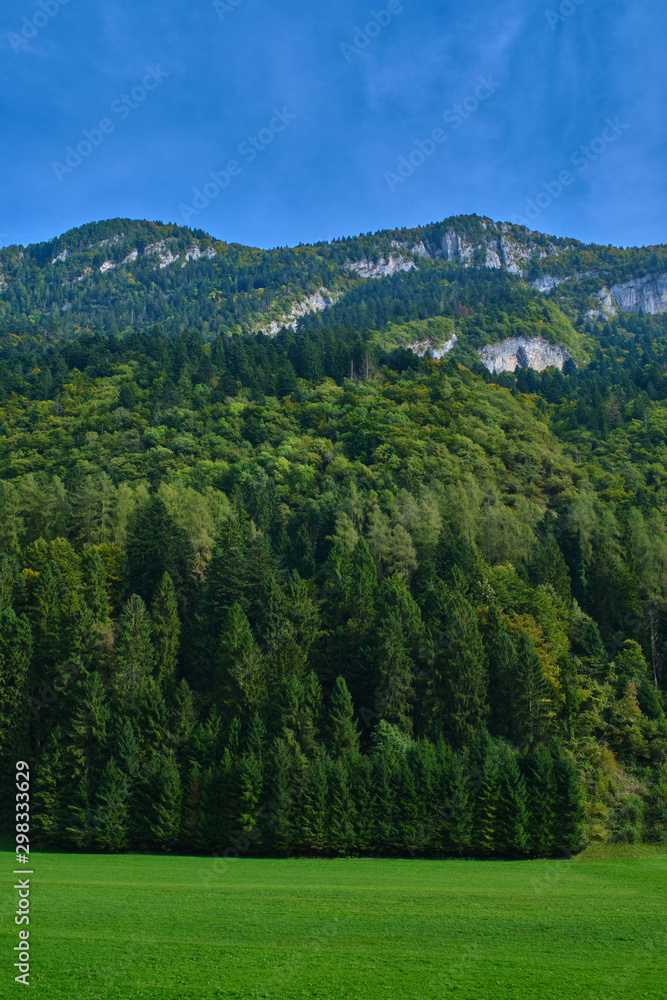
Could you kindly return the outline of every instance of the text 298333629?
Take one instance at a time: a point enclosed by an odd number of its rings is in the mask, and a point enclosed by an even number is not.
[[[16,880],[14,888],[18,893],[18,902],[14,923],[19,926],[18,943],[14,947],[15,956],[18,960],[13,963],[18,972],[14,981],[29,986],[30,963],[29,959],[30,951],[28,926],[30,922],[30,877],[33,873],[32,869],[28,869],[30,848],[29,840],[30,808],[29,792],[30,788],[30,774],[29,765],[23,761],[16,763],[16,860],[17,868],[12,874],[26,876]]]

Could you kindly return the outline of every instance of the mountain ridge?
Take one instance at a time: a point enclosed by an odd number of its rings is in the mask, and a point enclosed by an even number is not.
[[[667,311],[667,247],[620,248],[585,244],[575,239],[551,236],[509,223],[469,214],[414,228],[390,229],[311,244],[265,250],[219,240],[204,231],[171,224],[119,218],[83,225],[41,244],[0,248],[0,324],[21,324],[37,336],[68,339],[86,332],[118,336],[157,325],[169,336],[196,327],[209,342],[219,335],[276,335],[282,328],[295,329],[322,322],[335,326],[352,302],[359,304],[353,321],[378,344],[391,347],[386,318],[378,316],[369,328],[365,317],[378,297],[389,303],[404,295],[411,302],[418,289],[431,288],[428,304],[420,305],[409,321],[447,313],[444,293],[438,308],[436,285],[450,294],[451,309],[473,310],[463,337],[455,325],[421,347],[443,357],[446,343],[462,359],[510,339],[545,341],[584,364],[594,345],[591,336],[620,311],[660,314]],[[499,300],[490,312],[514,317],[516,309],[500,302],[521,299],[527,319],[523,327],[488,321],[484,288]],[[477,300],[465,291],[472,284],[465,275],[476,274]],[[411,342],[401,334],[398,339],[408,348]],[[379,282],[374,289],[364,287],[370,280]]]

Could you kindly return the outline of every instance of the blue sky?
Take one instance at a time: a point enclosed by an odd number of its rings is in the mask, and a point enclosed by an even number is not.
[[[187,223],[228,241],[262,246],[289,245],[397,226],[413,226],[472,211],[498,220],[529,221],[534,229],[603,244],[636,245],[667,242],[667,210],[665,117],[667,6],[662,0],[512,0],[463,4],[440,0],[346,0],[316,5],[312,0],[52,0],[4,0],[0,17],[2,94],[0,244],[25,243],[48,239],[82,223],[119,216]]]

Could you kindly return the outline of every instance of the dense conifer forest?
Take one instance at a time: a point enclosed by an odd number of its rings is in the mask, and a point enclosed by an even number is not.
[[[32,762],[33,830],[41,846],[76,850],[204,852],[221,855],[564,856],[592,841],[660,841],[667,835],[667,653],[666,540],[667,322],[664,315],[584,315],[585,280],[548,299],[513,274],[438,260],[374,281],[353,280],[343,266],[350,255],[389,253],[380,239],[267,252],[232,247],[223,307],[211,312],[220,280],[211,259],[194,260],[175,277],[145,267],[101,306],[99,282],[65,312],[37,273],[66,246],[91,257],[112,253],[117,225],[109,222],[104,250],[91,250],[88,230],[30,253],[31,285],[13,284],[6,260],[0,308],[0,741],[2,783],[10,781],[16,758]],[[480,345],[520,333],[564,344],[577,361],[539,373],[528,369],[492,376],[478,359]],[[341,294],[335,305],[269,337],[254,330],[256,308],[276,313],[269,277],[288,301],[295,282],[308,293],[325,283]],[[665,248],[614,252],[567,242],[556,262],[613,267],[619,279],[663,258]],[[457,348],[440,362],[405,349],[430,326],[460,335]],[[156,281],[179,283],[176,306],[160,321]],[[176,232],[185,248],[206,235]]]

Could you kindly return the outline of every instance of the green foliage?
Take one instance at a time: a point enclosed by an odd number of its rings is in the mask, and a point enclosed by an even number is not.
[[[590,262],[616,277],[646,265],[651,253],[591,248],[470,217],[434,226],[268,253],[230,246],[176,227],[122,220],[73,232],[20,258],[12,247],[0,252],[6,287],[0,296],[0,706],[1,780],[6,788],[16,752],[35,762],[36,829],[45,844],[89,849],[334,854],[549,856],[576,852],[585,838],[658,838],[664,829],[665,704],[667,475],[660,446],[666,431],[665,318],[621,314],[607,325],[577,318],[594,292],[589,276],[565,282],[547,299],[515,275],[434,257],[450,229],[474,243],[479,264],[487,240],[511,239],[524,249],[533,271]],[[580,367],[492,375],[478,362],[477,347],[519,332],[569,345]],[[412,269],[375,282],[360,279],[345,264],[398,252],[392,241],[432,252]],[[268,338],[256,332],[320,286],[337,292],[336,305]],[[456,330],[459,342],[447,359],[418,358],[406,344],[448,341]],[[118,267],[76,280],[101,252]],[[159,269],[159,244],[187,265]],[[184,261],[193,244],[216,255]]]

